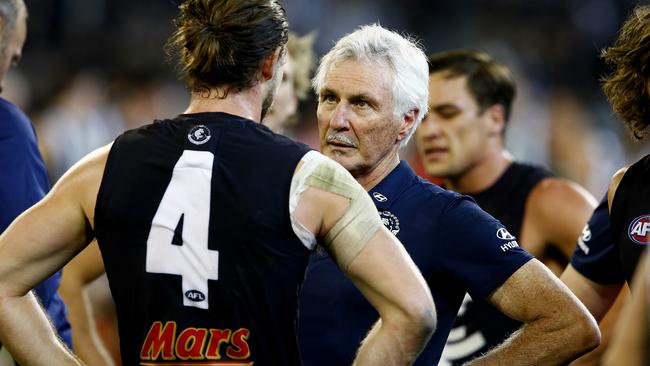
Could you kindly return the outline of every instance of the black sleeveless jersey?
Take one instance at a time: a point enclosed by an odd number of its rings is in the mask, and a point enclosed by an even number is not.
[[[613,199],[610,216],[610,220],[614,242],[618,246],[624,271],[629,284],[631,284],[635,268],[642,253],[650,243],[650,155],[647,155],[629,167],[620,182]]]
[[[199,113],[161,121],[127,132],[116,139],[109,154],[96,204],[95,229],[117,311],[122,359],[124,365],[279,365],[300,365],[295,328],[297,297],[310,252],[295,235],[290,222],[289,203],[290,183],[297,163],[310,148],[272,132],[262,124],[224,113]]]
[[[459,365],[481,355],[499,344],[523,324],[506,316],[483,299],[471,299],[466,296],[443,353],[443,358],[453,365]],[[515,238],[519,238],[521,231],[526,202],[531,191],[541,180],[553,176],[549,171],[541,167],[521,163],[513,162],[493,185],[487,189],[476,194],[469,194],[478,204],[482,209],[501,222]]]

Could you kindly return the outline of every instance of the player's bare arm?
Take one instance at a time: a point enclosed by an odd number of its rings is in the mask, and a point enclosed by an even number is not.
[[[83,361],[92,365],[110,365],[114,364],[99,335],[95,327],[90,300],[85,290],[87,286],[105,272],[103,262],[97,241],[95,240],[65,266],[62,274],[59,292],[67,307],[67,313],[72,329],[72,337],[74,350]]]
[[[489,296],[488,300],[501,311],[510,317],[524,323],[523,327],[514,333],[502,344],[469,364],[474,365],[505,364],[512,365],[557,365],[566,363],[591,350],[599,344],[600,334],[597,324],[582,303],[569,291],[567,287],[542,264],[534,258],[523,266]]]
[[[624,284],[604,285],[594,282],[580,273],[570,264],[560,278],[587,308],[598,323],[602,319],[613,304],[623,287]]]
[[[527,201],[525,219],[522,229],[521,239],[525,243],[541,243],[545,248],[526,248],[545,264],[559,277],[564,267],[571,257],[575,248],[576,240],[580,235],[585,224],[588,220],[597,204],[596,200],[590,193],[580,186],[572,182],[557,178],[547,178],[538,184],[531,192]],[[546,247],[553,247],[553,251],[559,251],[566,260],[562,263],[558,263],[556,259],[546,258],[545,254],[551,249]]]
[[[604,365],[609,366],[623,365],[630,366],[640,366],[647,365],[650,360],[650,353],[648,350],[648,329],[650,329],[650,324],[648,316],[648,311],[650,303],[650,258],[646,254],[640,263],[635,273],[635,280],[632,286],[632,291],[634,295],[626,304],[615,327],[611,344],[605,355],[604,361]]]
[[[109,147],[104,147],[88,155],[67,172],[44,199],[18,217],[0,237],[0,314],[1,334],[12,334],[11,337],[0,336],[3,343],[17,360],[23,364],[29,355],[30,365],[81,364],[58,339],[35,299],[29,292],[36,285],[56,271],[79,252],[87,243],[87,227],[93,223],[95,201]],[[25,327],[39,330],[32,333],[16,331]]]

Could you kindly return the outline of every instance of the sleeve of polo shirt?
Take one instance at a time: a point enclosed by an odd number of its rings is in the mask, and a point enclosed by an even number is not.
[[[449,203],[442,215],[439,224],[442,230],[446,230],[451,239],[447,243],[446,253],[448,270],[455,274],[460,281],[464,282],[470,295],[474,298],[482,298],[487,296],[502,284],[523,265],[533,258],[530,254],[519,246],[517,241],[500,222],[484,211],[470,197],[462,196]]]
[[[612,239],[608,209],[607,198],[606,194],[593,213],[577,242],[576,248],[571,259],[572,266],[580,273],[584,276],[597,283],[604,285],[608,285],[621,284],[625,282],[625,277],[619,253]]]

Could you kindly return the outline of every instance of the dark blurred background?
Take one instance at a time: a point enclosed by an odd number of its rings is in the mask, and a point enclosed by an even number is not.
[[[417,37],[427,53],[452,48],[471,48],[487,51],[514,70],[519,89],[513,117],[508,128],[508,147],[519,158],[544,164],[555,170],[557,174],[576,180],[598,196],[604,193],[609,178],[616,168],[648,151],[648,145],[632,143],[621,123],[616,121],[599,87],[599,77],[608,69],[598,57],[602,48],[613,43],[621,23],[638,2],[627,0],[373,0],[284,0],[283,4],[288,13],[291,29],[300,34],[317,31],[315,50],[319,57],[340,37],[362,24],[378,22],[384,26]],[[89,150],[112,139],[123,130],[147,123],[153,118],[174,116],[183,110],[188,99],[187,93],[176,80],[174,68],[166,59],[163,48],[180,0],[26,0],[30,15],[28,37],[20,66],[10,74],[6,97],[24,107],[37,126],[53,181],[73,162]],[[311,144],[315,143],[315,102],[312,98],[301,105],[301,120],[291,134]],[[412,149],[406,149],[404,156],[412,159]]]

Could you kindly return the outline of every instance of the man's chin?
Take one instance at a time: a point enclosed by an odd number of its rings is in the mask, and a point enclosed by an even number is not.
[[[324,150],[323,154],[333,160],[340,164],[344,167],[349,170],[349,166],[351,165],[351,158],[350,154],[346,153],[346,152],[339,149],[332,149],[328,148]]]

